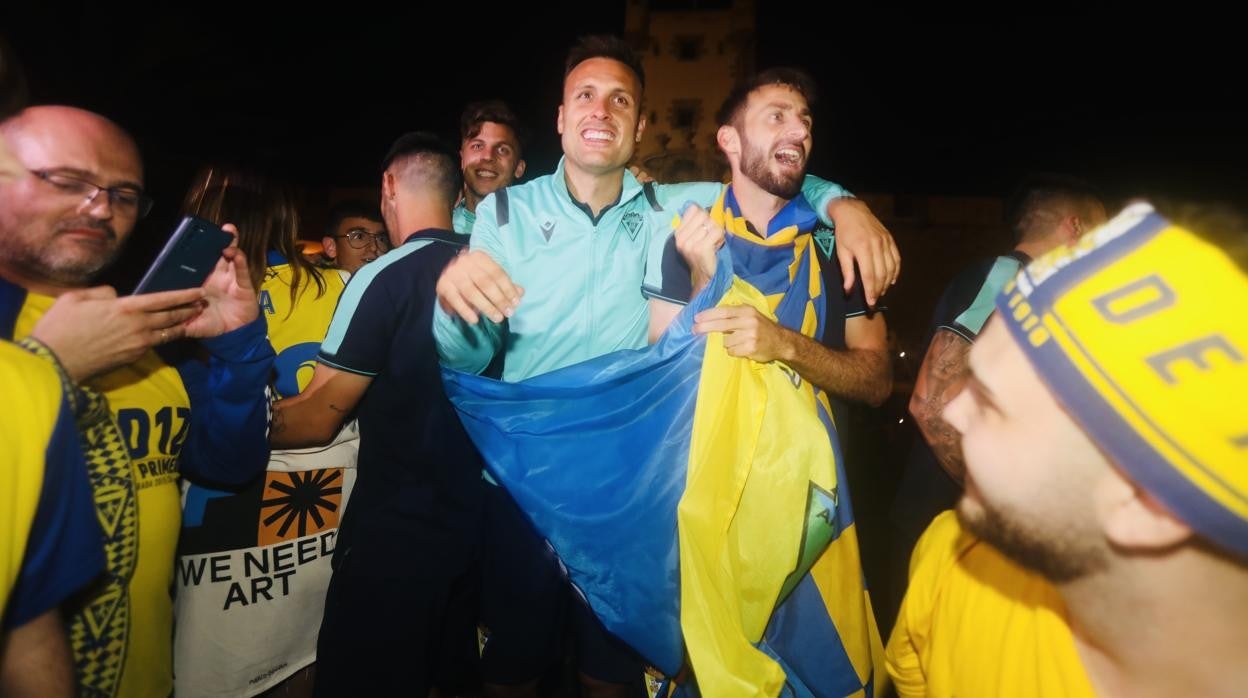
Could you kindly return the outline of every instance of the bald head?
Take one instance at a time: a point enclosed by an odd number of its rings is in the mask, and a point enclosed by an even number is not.
[[[30,107],[0,124],[0,137],[25,173],[8,180],[0,178],[0,271],[33,286],[59,288],[80,287],[116,258],[140,215],[133,202],[143,185],[142,165],[135,141],[114,122],[92,112],[65,106]]]
[[[142,184],[142,166],[137,146],[129,135],[111,120],[89,111],[67,106],[39,106],[28,108],[0,123],[0,133],[12,153],[30,169],[49,167],[57,159],[72,159],[76,168],[88,164],[103,166],[110,165],[134,174],[135,184]]]

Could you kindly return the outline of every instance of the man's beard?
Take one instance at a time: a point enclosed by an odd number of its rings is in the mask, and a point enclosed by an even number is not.
[[[768,164],[774,159],[761,149],[756,147],[743,137],[743,154],[741,168],[744,175],[765,191],[781,199],[788,200],[795,198],[801,191],[801,187],[804,176],[804,169],[792,177],[785,177],[771,171]]]
[[[9,268],[19,270],[33,278],[37,278],[62,286],[72,287],[88,285],[94,277],[116,260],[122,249],[114,229],[109,224],[96,221],[75,220],[58,225],[51,236],[40,245],[25,245],[20,237],[12,238],[6,243],[0,241],[0,256]],[[74,245],[78,243],[60,241],[60,237],[70,230],[84,228],[101,231],[106,237],[101,249],[93,254],[64,251],[63,245]]]
[[[979,511],[968,511],[965,494],[957,509],[958,518],[965,528],[977,537],[989,543],[1019,565],[1036,572],[1055,584],[1073,581],[1104,568],[1108,564],[1103,550],[1095,546],[1088,534],[1069,526],[1051,531],[1045,534],[1028,525],[1018,516],[986,502],[981,496],[975,500],[979,506]]]

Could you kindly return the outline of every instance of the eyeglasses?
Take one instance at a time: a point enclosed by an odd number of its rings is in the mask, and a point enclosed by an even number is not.
[[[132,187],[104,187],[77,176],[46,170],[31,170],[32,174],[69,196],[83,196],[86,203],[93,202],[102,191],[107,193],[110,205],[120,213],[140,219],[149,213],[155,201],[140,190]]]
[[[375,246],[382,250],[389,250],[388,235],[384,232],[373,233],[361,228],[351,228],[346,234],[334,236],[338,238],[346,238],[350,247],[357,249],[363,249],[371,245]]]

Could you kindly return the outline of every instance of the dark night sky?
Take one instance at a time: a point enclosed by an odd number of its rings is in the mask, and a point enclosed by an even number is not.
[[[547,173],[559,155],[553,121],[565,49],[578,34],[621,30],[624,2],[534,4],[471,17],[350,12],[306,14],[297,22],[273,12],[115,10],[99,3],[84,9],[53,8],[0,18],[0,29],[13,43],[26,69],[35,101],[75,103],[111,115],[137,136],[149,167],[149,186],[158,198],[157,217],[170,216],[191,173],[205,159],[225,157],[250,161],[311,188],[374,184],[378,159],[393,138],[407,129],[426,128],[453,134],[459,110],[467,100],[496,96],[510,100],[531,124],[530,173]],[[1089,177],[1113,197],[1159,192],[1235,201],[1248,183],[1248,142],[1244,126],[1242,37],[1222,34],[1217,17],[1196,24],[1129,30],[1115,24],[1074,28],[1054,21],[964,24],[838,17],[815,26],[764,1],[759,11],[759,65],[794,64],[813,72],[822,89],[812,170],[860,191],[1004,195],[1021,173],[1031,170],[1065,171]],[[547,28],[518,34],[515,27],[539,14]]]
[[[622,31],[624,1],[522,3],[468,17],[352,10],[303,15],[297,22],[270,9],[261,13],[212,8],[139,12],[104,6],[0,13],[0,32],[10,40],[26,68],[34,101],[68,103],[100,111],[135,133],[148,165],[148,185],[158,203],[131,243],[131,252],[106,281],[125,289],[161,246],[192,173],[201,163],[225,158],[253,164],[305,187],[308,237],[317,235],[327,187],[376,186],[378,162],[391,141],[404,130],[433,129],[452,137],[464,102],[498,96],[511,101],[535,135],[527,153],[530,175],[550,172],[560,153],[554,126],[565,51],[578,34]],[[1112,199],[1161,194],[1248,204],[1248,109],[1244,103],[1244,39],[1225,17],[1185,17],[1175,10],[1147,28],[1042,19],[975,24],[841,16],[817,23],[781,10],[778,0],[759,0],[758,66],[797,65],[813,73],[821,88],[811,170],[860,192],[1004,196],[1027,171],[1060,171],[1087,177]],[[962,260],[958,253],[933,261],[927,248],[899,236],[908,271],[894,293],[896,329],[913,345],[922,335],[932,301]],[[546,24],[540,31],[516,32],[536,15]],[[960,250],[997,242],[963,242]]]

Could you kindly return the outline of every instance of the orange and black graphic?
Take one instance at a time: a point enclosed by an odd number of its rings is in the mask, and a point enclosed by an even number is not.
[[[264,498],[261,503],[257,544],[262,546],[303,537],[337,527],[342,497],[343,472],[341,468],[326,469],[296,472],[266,472]]]

